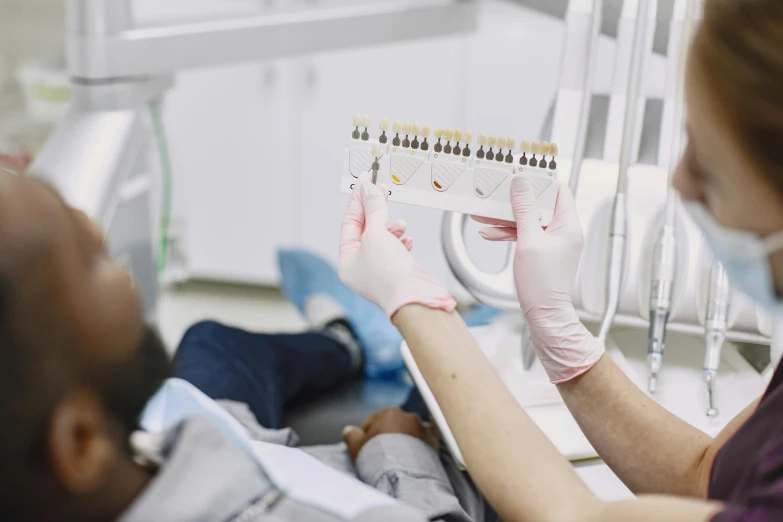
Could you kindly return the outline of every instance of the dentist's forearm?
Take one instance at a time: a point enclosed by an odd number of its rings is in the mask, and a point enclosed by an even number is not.
[[[604,356],[595,366],[583,375],[558,386],[561,395],[586,436],[601,457],[634,493],[670,494],[706,498],[712,464],[718,450],[755,409],[755,404],[739,415],[715,440],[662,407],[634,385],[609,357]]]
[[[641,391],[616,365],[609,356],[604,356],[596,365],[583,375],[558,386],[561,395],[588,439],[602,458],[634,493],[663,493],[706,497],[706,490],[701,487],[700,465],[712,439],[702,432],[666,410]]]
[[[394,322],[405,338],[419,368],[436,398],[458,443],[473,478],[504,520],[519,521],[577,520],[600,504],[573,470],[571,466],[521,408],[498,376],[458,314],[433,310],[419,306],[406,306],[394,316]]]

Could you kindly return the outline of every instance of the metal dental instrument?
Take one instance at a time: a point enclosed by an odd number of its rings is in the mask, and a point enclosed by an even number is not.
[[[674,283],[676,276],[677,247],[676,238],[676,215],[678,196],[671,183],[672,177],[680,158],[682,148],[684,119],[684,74],[696,10],[697,0],[687,0],[685,15],[680,44],[677,68],[677,89],[675,99],[675,114],[674,114],[668,189],[665,210],[665,222],[656,240],[654,248],[650,298],[650,306],[648,346],[648,367],[649,373],[648,392],[655,393],[665,347],[666,330],[671,310]]]
[[[373,163],[371,167],[372,175],[372,183],[377,185],[377,180],[378,174],[380,167],[379,161],[382,156],[379,144],[374,144],[372,148],[371,155],[375,158]]]
[[[578,183],[585,154],[593,88],[599,53],[598,54],[601,32],[601,28],[603,17],[603,0],[594,0],[591,21],[591,30],[587,45],[586,55],[587,59],[583,84],[583,97],[579,117],[575,144],[575,148],[569,181],[569,188],[575,197],[578,187]]]
[[[606,304],[598,336],[598,340],[605,343],[618,310],[625,273],[625,267],[628,225],[627,220],[627,202],[626,198],[628,174],[636,131],[636,121],[644,71],[646,35],[651,0],[639,0],[632,51],[621,152],[620,157],[617,189],[612,212],[610,230],[610,244],[609,261],[607,269]]]
[[[650,323],[648,341],[648,367],[649,371],[648,392],[656,393],[658,376],[661,370],[665,343],[666,329],[671,309],[674,282],[676,275],[676,246],[675,225],[667,222],[662,229],[656,242],[654,253],[652,286],[650,297]]]
[[[709,406],[706,415],[711,418],[719,415],[719,411],[715,406],[715,394],[717,378],[721,355],[721,350],[725,340],[728,327],[731,295],[731,287],[725,270],[720,262],[714,261],[710,270],[707,309],[705,323],[705,347],[704,376],[708,394]]]

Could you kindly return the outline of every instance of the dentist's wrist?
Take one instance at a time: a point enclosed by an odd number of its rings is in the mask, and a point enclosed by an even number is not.
[[[582,324],[576,311],[570,303],[563,303],[563,306],[544,306],[532,307],[525,311],[525,316],[531,332],[531,338],[537,354],[552,383],[558,384],[572,380],[590,370],[601,358],[605,352],[604,344],[599,340]]]
[[[384,309],[388,318],[393,322],[395,317],[400,310],[414,306],[421,306],[435,310],[440,310],[446,312],[452,312],[456,309],[457,303],[455,299],[447,292],[444,289],[442,293],[426,293],[420,294],[402,291],[395,294]]]

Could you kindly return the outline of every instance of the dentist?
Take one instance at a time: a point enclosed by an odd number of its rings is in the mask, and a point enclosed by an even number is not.
[[[713,439],[665,410],[636,387],[604,352],[604,347],[580,322],[570,300],[584,238],[569,190],[561,186],[553,221],[545,231],[539,226],[533,187],[521,176],[511,183],[514,223],[491,221],[481,235],[492,241],[516,241],[515,276],[522,312],[527,319],[538,356],[588,439],[611,469],[639,496],[633,500],[605,503],[593,495],[506,389],[456,312],[453,298],[417,264],[409,252],[410,245],[388,232],[387,204],[382,192],[364,178],[351,197],[342,227],[340,273],[346,283],[382,307],[402,333],[452,429],[472,476],[504,521],[700,522],[767,522],[783,520],[783,367],[778,367],[768,390]],[[783,304],[783,4],[778,0],[706,0],[704,20],[694,39],[686,79],[689,145],[674,180],[688,211],[727,270],[732,283],[775,314]]]

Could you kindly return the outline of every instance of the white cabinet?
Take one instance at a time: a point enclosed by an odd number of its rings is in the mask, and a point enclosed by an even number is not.
[[[274,62],[246,64],[183,72],[176,76],[175,86],[166,96],[165,121],[173,166],[173,229],[184,248],[186,276],[192,277],[267,284],[277,282],[277,268],[274,253],[277,245],[294,237],[289,200],[294,185],[290,181],[294,167],[288,162],[286,152],[290,149],[289,63],[283,59]],[[156,23],[172,19],[179,20],[236,15],[266,4],[255,0],[134,0],[134,14],[141,23]]]
[[[211,70],[187,72],[178,77],[176,87],[167,100],[166,118],[170,139],[174,173],[175,219],[180,223],[188,274],[192,277],[272,284],[277,280],[275,247],[293,235],[289,198],[294,186],[291,181],[293,171],[287,155],[289,134],[286,130],[288,89],[285,63],[243,65]]]

